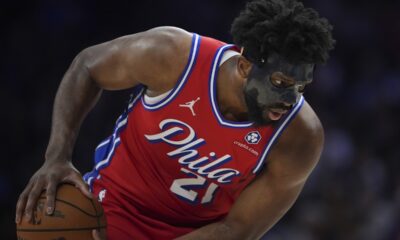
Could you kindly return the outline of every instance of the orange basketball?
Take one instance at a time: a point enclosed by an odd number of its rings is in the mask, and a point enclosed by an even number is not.
[[[28,222],[23,218],[20,224],[17,224],[17,236],[18,240],[92,240],[92,230],[97,229],[101,230],[106,228],[106,219],[101,205],[94,199],[90,199],[83,195],[80,190],[73,186],[68,184],[63,184],[58,187],[55,204],[55,209],[52,215],[48,215],[45,210],[45,205],[46,201],[45,192],[42,193],[39,199],[35,210],[31,222]]]

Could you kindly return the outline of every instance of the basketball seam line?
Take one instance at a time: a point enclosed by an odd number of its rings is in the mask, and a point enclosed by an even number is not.
[[[93,201],[93,199],[91,202],[92,206],[94,209],[96,216],[97,214],[97,210]],[[100,226],[100,220],[101,219],[97,218],[97,225]]]
[[[95,215],[91,214],[80,208],[80,207],[66,201],[58,198],[55,199],[55,200],[71,206],[77,209],[87,215],[91,217],[95,217],[97,218],[103,215],[105,213],[103,212],[104,211],[100,212],[100,215]],[[44,198],[39,198],[42,199],[46,199]],[[97,210],[96,213],[97,214]]]

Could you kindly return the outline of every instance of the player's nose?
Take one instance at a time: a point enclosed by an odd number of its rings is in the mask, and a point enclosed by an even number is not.
[[[294,105],[298,100],[300,96],[300,95],[293,91],[294,92],[289,91],[291,92],[287,92],[282,100],[283,100],[282,103],[285,107],[290,107]]]

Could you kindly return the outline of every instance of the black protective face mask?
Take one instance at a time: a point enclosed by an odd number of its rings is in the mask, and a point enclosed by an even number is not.
[[[249,120],[258,125],[262,125],[269,124],[273,121],[266,116],[265,111],[276,108],[284,110],[288,110],[300,100],[302,93],[299,89],[304,87],[304,85],[310,83],[313,79],[314,64],[290,64],[281,57],[279,55],[273,54],[262,64],[253,64],[252,68],[249,74],[244,91],[248,112]],[[282,87],[274,85],[271,80],[271,75],[278,72],[295,80],[295,82],[289,86]]]

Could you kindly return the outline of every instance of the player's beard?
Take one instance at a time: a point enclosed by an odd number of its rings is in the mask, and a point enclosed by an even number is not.
[[[257,100],[256,101],[257,95],[251,94],[245,91],[244,93],[245,99],[246,104],[248,112],[247,111],[249,121],[253,121],[255,126],[259,126],[272,125],[277,123],[280,119],[276,121],[272,120],[268,117],[268,114],[265,114],[265,111],[269,111],[269,109],[276,109],[289,110],[293,107],[291,106],[289,107],[282,104],[271,104],[267,106],[261,107]]]
[[[244,94],[247,107],[248,115],[248,120],[254,122],[255,127],[256,126],[264,126],[272,123],[275,122],[270,119],[267,119],[263,117],[263,109],[260,107],[255,99],[247,93],[245,92]]]

